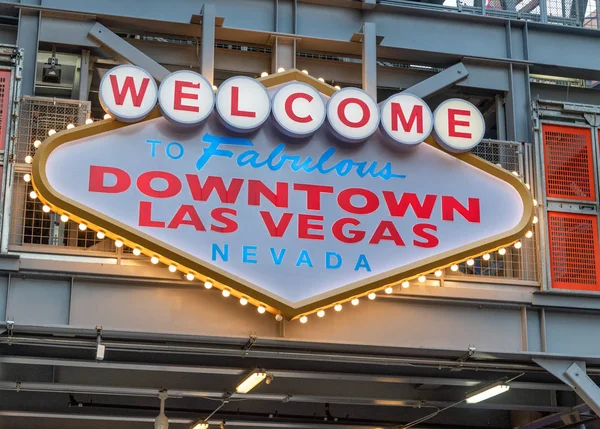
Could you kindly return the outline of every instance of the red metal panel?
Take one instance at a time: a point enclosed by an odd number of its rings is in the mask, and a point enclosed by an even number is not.
[[[542,129],[543,133],[545,174],[547,197],[569,200],[594,201],[596,197],[595,193],[591,130],[586,128],[557,125],[544,124]]]
[[[597,217],[593,215],[553,212],[548,212],[548,219],[552,288],[564,289],[600,291],[600,258],[598,240],[598,230]]]
[[[9,112],[10,88],[10,84],[11,72],[7,70],[0,70],[0,150],[4,149],[5,145],[7,129],[8,129],[10,123]]]

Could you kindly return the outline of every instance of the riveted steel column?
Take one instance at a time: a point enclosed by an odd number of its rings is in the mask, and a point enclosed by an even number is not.
[[[365,22],[363,25],[362,52],[362,88],[377,101],[377,52],[376,29],[375,23]]]
[[[214,84],[214,56],[215,34],[215,27],[216,11],[214,5],[209,5],[205,4],[202,9],[202,28],[201,51],[201,74],[212,84]]]

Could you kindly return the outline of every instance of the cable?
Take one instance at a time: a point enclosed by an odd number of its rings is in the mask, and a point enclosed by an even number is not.
[[[430,414],[413,421],[404,425],[398,426],[393,429],[408,429],[418,424],[430,419],[447,410],[461,404],[467,400],[465,398],[442,409],[438,409],[438,410]],[[514,377],[505,381],[507,384],[511,382],[524,375],[526,373],[522,373]],[[495,382],[498,382],[502,381],[506,378],[502,378],[499,380]]]

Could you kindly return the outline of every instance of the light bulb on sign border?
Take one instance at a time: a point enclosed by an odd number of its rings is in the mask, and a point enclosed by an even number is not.
[[[29,182],[31,181],[31,176],[30,174],[26,174],[23,176],[23,180],[28,183]]]
[[[101,240],[105,238],[105,233],[101,231],[98,231],[97,234],[97,238]]]

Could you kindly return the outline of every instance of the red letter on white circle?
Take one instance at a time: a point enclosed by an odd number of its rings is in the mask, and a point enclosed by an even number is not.
[[[166,118],[171,121],[183,125],[195,125],[199,124],[209,116],[214,107],[214,93],[211,84],[200,74],[190,71],[183,70],[172,73],[167,76],[160,85],[158,98],[161,111]]]
[[[320,94],[312,87],[306,84],[297,82],[293,82],[282,86],[277,92],[273,98],[273,104],[272,106],[273,116],[278,126],[283,133],[292,137],[305,137],[311,135],[319,129],[325,120],[325,104]]]
[[[327,105],[327,114],[328,120],[334,132],[341,139],[350,142],[359,142],[364,140],[371,136],[376,130],[379,124],[379,110],[375,101],[365,92],[359,89],[353,88],[345,88],[333,94]]]
[[[228,79],[220,85],[216,97],[216,108],[223,123],[230,129],[237,132],[250,132],[258,128],[268,119],[271,109],[269,94],[264,86],[254,79],[242,76]]]
[[[416,146],[428,137],[433,127],[433,116],[429,107],[422,99],[411,94],[396,94],[385,101],[381,107],[381,127],[386,134],[397,143],[410,146]]]
[[[464,100],[458,99],[449,99],[440,104],[434,113],[434,135],[437,142],[448,151],[456,153],[467,152],[474,148],[483,138],[485,130],[485,123],[484,118],[480,111],[472,104]]]
[[[141,120],[149,114],[155,106],[157,99],[157,87],[153,77],[146,71],[138,67],[130,65],[122,65],[109,70],[104,76],[101,81],[99,89],[99,96],[100,102],[104,110],[114,118],[123,122],[133,122]]]

